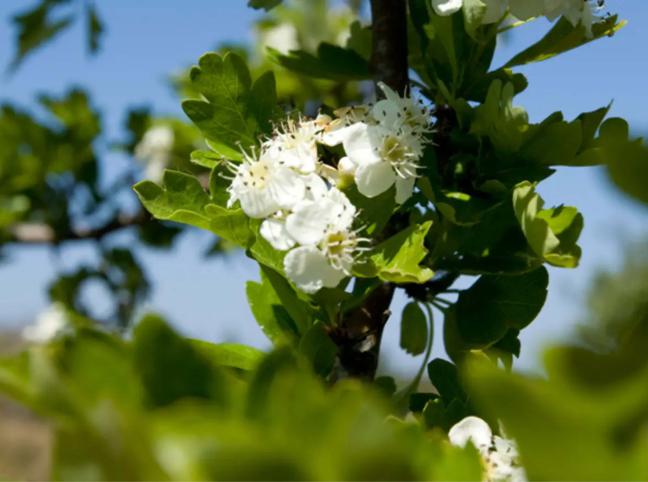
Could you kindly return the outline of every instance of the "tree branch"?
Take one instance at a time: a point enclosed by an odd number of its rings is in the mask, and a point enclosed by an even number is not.
[[[341,322],[330,334],[339,349],[338,356],[342,371],[340,375],[370,380],[374,378],[378,363],[380,344],[384,327],[390,315],[390,308],[396,286],[391,283],[383,283],[370,293],[360,307],[348,313]],[[372,46],[371,67],[375,82],[383,82],[396,91],[402,94],[406,93],[408,82],[407,19],[406,0],[371,0],[372,24]],[[403,220],[396,215],[385,230],[385,238],[397,232]],[[381,96],[381,91],[376,88],[377,95]]]
[[[33,245],[42,244],[59,244],[72,241],[91,240],[97,241],[114,232],[127,228],[135,226],[140,226],[150,221],[152,219],[143,209],[134,214],[120,214],[102,226],[90,229],[74,229],[67,233],[61,234],[57,234],[49,225],[42,223],[20,223],[13,226],[12,225],[10,243],[16,243]]]

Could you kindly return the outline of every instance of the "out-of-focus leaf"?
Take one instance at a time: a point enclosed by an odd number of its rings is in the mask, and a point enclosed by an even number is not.
[[[410,302],[404,308],[401,317],[400,346],[408,353],[415,356],[424,352],[427,345],[428,336],[428,326],[426,317],[417,302]]]
[[[292,51],[286,56],[275,50],[269,49],[274,61],[280,65],[292,71],[312,77],[340,81],[353,81],[366,80],[371,78],[368,61],[355,51],[324,42],[320,44],[317,50],[317,55],[313,55],[304,51]]]
[[[626,25],[626,21],[617,22],[618,16],[609,16],[602,21],[595,23],[592,27],[592,35],[591,37],[586,34],[585,27],[581,25],[573,26],[566,18],[562,17],[546,35],[538,42],[516,55],[504,65],[510,67],[546,60],[554,56],[578,47],[589,42],[605,36],[610,36]]]
[[[86,8],[88,47],[89,52],[93,54],[99,50],[100,46],[100,40],[104,32],[104,26],[97,12],[95,5],[92,3],[88,3]]]
[[[264,9],[266,12],[281,4],[283,0],[248,0],[248,6],[255,9]]]

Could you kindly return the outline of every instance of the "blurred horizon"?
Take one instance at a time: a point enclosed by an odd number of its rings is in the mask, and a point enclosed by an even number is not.
[[[155,115],[184,116],[169,84],[169,76],[196,62],[201,54],[223,43],[253,42],[252,22],[262,15],[239,0],[193,0],[182,3],[182,15],[177,15],[178,3],[168,0],[133,2],[114,0],[97,4],[107,30],[100,53],[89,59],[83,44],[83,26],[79,24],[27,58],[15,73],[3,75],[0,81],[0,100],[36,111],[34,97],[41,92],[60,94],[74,85],[85,88],[101,112],[106,134],[101,147],[103,167],[108,175],[116,174],[129,160],[125,156],[110,150],[110,142],[123,135],[126,108],[149,105]],[[574,270],[551,269],[548,301],[536,322],[522,332],[523,353],[515,365],[518,369],[538,371],[539,350],[550,341],[568,336],[586,313],[586,290],[598,270],[620,267],[627,244],[648,235],[648,210],[613,189],[601,168],[562,168],[538,189],[549,205],[561,203],[577,206],[586,219],[580,245],[584,249],[580,267]],[[648,24],[648,3],[609,0],[606,8],[629,20],[629,24],[611,39],[602,39],[559,58],[515,69],[528,76],[530,87],[515,99],[515,104],[525,107],[535,122],[560,109],[568,119],[613,102],[610,116],[625,116],[636,135],[648,134],[648,98],[644,81],[648,75],[648,58],[637,56],[638,46],[648,43],[648,32],[641,26]],[[207,249],[211,235],[194,231],[184,234],[169,252],[137,247],[137,251],[154,286],[146,308],[160,312],[184,334],[213,341],[239,341],[263,348],[270,346],[251,316],[245,297],[245,280],[257,279],[256,265],[239,252],[223,257],[205,259],[201,254]],[[48,305],[46,286],[58,270],[72,267],[95,254],[89,243],[69,243],[55,257],[47,247],[8,247],[0,271],[3,289],[0,298],[0,328],[15,328],[30,321]],[[400,295],[392,306],[393,318],[385,333],[385,367],[402,375],[417,369],[420,359],[407,356],[398,347],[399,315],[405,299]],[[543,34],[549,25],[541,20],[515,30],[504,39],[495,56],[494,65],[499,65]],[[14,43],[8,17],[32,6],[34,1],[4,0],[0,5],[0,67],[4,69],[12,60]],[[443,354],[441,325],[437,323],[433,357]],[[87,294],[101,313],[103,293],[92,290]],[[128,233],[118,233],[114,239],[133,239]],[[473,278],[464,278],[460,285],[469,285]]]

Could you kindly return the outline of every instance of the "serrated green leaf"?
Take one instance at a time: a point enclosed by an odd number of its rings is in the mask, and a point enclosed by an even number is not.
[[[485,348],[501,340],[511,328],[521,330],[534,320],[544,304],[547,295],[548,277],[547,271],[543,266],[528,273],[516,276],[497,276],[483,275],[468,289],[461,292],[454,308],[455,319],[461,338],[472,348]]]
[[[410,302],[404,308],[401,317],[400,346],[408,353],[414,356],[419,355],[424,352],[427,345],[428,335],[428,327],[426,317],[419,305],[415,302]]]
[[[562,17],[546,35],[538,42],[516,55],[506,63],[504,67],[511,67],[546,60],[554,56],[573,49],[602,37],[612,35],[621,28],[625,26],[626,22],[622,21],[617,23],[618,15],[606,17],[603,21],[594,24],[592,27],[592,36],[587,36],[585,27],[581,25],[573,26],[566,18]]]
[[[423,283],[431,279],[434,273],[430,268],[420,266],[428,251],[424,244],[425,238],[432,224],[431,220],[419,225],[413,225],[381,243],[372,250],[365,263],[357,264],[354,269],[358,276],[369,277],[376,276],[383,280],[398,283]]]
[[[245,247],[249,246],[254,238],[254,234],[250,229],[247,216],[239,209],[228,209],[213,203],[196,178],[190,175],[176,171],[167,170],[164,175],[163,188],[150,181],[142,181],[133,187],[145,208],[158,219],[173,221],[198,227],[212,232],[222,238]]]
[[[316,56],[302,50],[292,51],[286,55],[272,49],[268,49],[275,62],[287,69],[307,76],[337,81],[357,81],[371,79],[371,75],[368,61],[355,51],[350,49],[323,42],[318,47]]]
[[[194,66],[190,72],[191,87],[203,96],[205,100],[186,100],[182,105],[184,111],[203,133],[210,148],[223,157],[236,160],[241,159],[241,148],[248,149],[256,145],[260,135],[269,131],[271,121],[277,116],[275,83],[273,74],[269,72],[263,75],[253,84],[248,68],[241,57],[233,53],[227,53],[222,57],[215,53],[207,53],[200,58],[198,66]]]
[[[544,202],[535,191],[535,186],[531,183],[525,181],[517,185],[513,192],[513,204],[516,216],[529,245],[538,256],[554,266],[572,268],[577,266],[581,255],[580,247],[576,243],[583,225],[582,215],[573,208],[560,207],[543,210]]]

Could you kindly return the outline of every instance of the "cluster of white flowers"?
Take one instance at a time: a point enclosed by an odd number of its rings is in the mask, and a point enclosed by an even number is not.
[[[171,127],[164,125],[158,125],[150,128],[145,132],[139,143],[135,146],[134,153],[135,157],[145,165],[145,178],[156,181],[162,180],[164,170],[168,167],[170,161],[175,138],[174,132]]]
[[[480,418],[473,416],[469,416],[460,421],[451,428],[448,435],[451,444],[464,448],[469,441],[477,448],[481,456],[484,467],[484,481],[489,482],[527,482],[526,474],[519,462],[519,457],[516,445],[514,441],[493,434],[488,424]]]
[[[59,303],[54,303],[49,307],[38,315],[34,323],[25,327],[22,331],[22,337],[29,342],[36,343],[45,343],[65,334],[70,333],[72,329],[65,307]]]
[[[336,111],[336,118],[320,114],[315,120],[289,120],[276,128],[272,137],[263,142],[258,152],[244,152],[242,163],[228,163],[232,175],[229,189],[229,207],[238,202],[249,218],[262,219],[260,233],[276,250],[287,251],[284,262],[285,273],[302,291],[313,293],[324,287],[334,287],[345,277],[350,275],[352,266],[360,253],[368,248],[369,239],[358,236],[360,229],[354,226],[358,210],[335,184],[342,179],[354,179],[361,194],[373,198],[396,184],[396,201],[401,203],[411,196],[425,141],[424,134],[430,130],[427,109],[407,96],[401,97],[383,84],[386,98],[370,106],[364,105]],[[345,154],[334,166],[320,161],[317,144],[332,146],[343,144]]]
[[[563,16],[574,26],[581,24],[585,27],[587,32],[591,35],[591,29],[596,10],[601,8],[603,2],[599,0],[481,0],[486,6],[486,12],[482,21],[486,24],[497,22],[508,12],[517,19],[524,20],[543,16],[552,21],[557,18]],[[440,15],[450,15],[462,8],[464,0],[432,0],[434,11]]]

